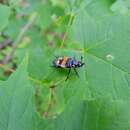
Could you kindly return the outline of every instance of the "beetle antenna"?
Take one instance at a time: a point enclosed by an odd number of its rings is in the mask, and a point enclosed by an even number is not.
[[[54,56],[56,60],[57,58],[58,60],[59,56]]]

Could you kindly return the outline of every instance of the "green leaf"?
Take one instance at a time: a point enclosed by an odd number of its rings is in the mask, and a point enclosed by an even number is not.
[[[129,39],[130,21],[130,15],[119,14],[113,13],[111,12],[110,8],[113,3],[109,1],[105,0],[98,1],[94,0],[90,4],[86,4],[86,6],[82,8],[81,9],[76,17],[72,27],[74,36],[73,39],[79,43],[82,43],[82,47],[83,47],[86,66],[85,69],[85,78],[88,83],[87,87],[89,88],[92,97],[98,97],[102,96],[103,97],[107,96],[112,98],[115,99],[130,99],[130,84],[129,80],[130,76],[130,58],[129,54],[130,46],[129,42],[130,38]],[[82,86],[84,85],[79,85]]]
[[[28,45],[29,57],[29,66],[27,70],[26,66],[26,60],[22,63],[16,73],[11,76],[7,82],[0,82],[0,100],[1,104],[0,111],[0,127],[2,130],[6,129],[11,130],[44,130],[87,130],[130,130],[130,116],[129,112],[130,106],[130,58],[129,54],[130,46],[129,42],[130,28],[130,19],[129,8],[127,14],[120,12],[125,6],[118,1],[98,0],[68,0],[70,3],[70,14],[61,17],[61,21],[58,21],[60,25],[68,23],[66,27],[67,39],[65,39],[63,48],[57,48],[55,41],[52,36],[57,37],[57,33],[54,33],[55,29],[51,24],[51,20],[53,5],[45,5],[41,4],[38,10],[40,16],[37,25],[28,31],[32,34],[26,34],[32,43]],[[81,55],[84,57],[85,66],[77,70],[80,76],[78,79],[73,70],[71,73],[69,79],[65,82],[68,71],[67,69],[59,69],[51,67],[53,59],[57,56],[62,56],[65,55],[71,57],[75,56],[78,61]],[[41,116],[46,111],[48,118],[44,119],[39,119],[35,112],[33,99],[33,87],[31,87],[28,81],[27,71],[29,71],[32,80],[41,84],[36,87],[40,87],[39,98],[36,104]],[[71,14],[76,13],[74,19],[70,21]],[[48,41],[53,41],[53,44],[48,44]],[[61,15],[58,8],[57,14]],[[53,86],[53,92],[50,90]],[[119,2],[117,6],[115,2]],[[20,54],[20,58],[24,55]],[[54,101],[50,101],[52,97]],[[45,32],[43,30],[47,28]],[[23,54],[26,49],[24,49]]]
[[[99,99],[95,100],[83,101],[72,100],[72,102],[68,104],[68,106],[64,112],[61,115],[57,116],[57,119],[55,119],[53,128],[51,129],[53,130],[55,129],[60,130],[64,129],[71,130],[87,130],[85,129],[92,130],[117,130],[115,129],[122,130],[129,130],[130,128],[130,119],[129,121],[130,116],[129,112],[128,112],[130,108],[130,101],[126,100],[128,101],[120,100],[114,101],[106,99],[105,100]]]
[[[24,27],[25,22],[27,22],[27,20],[22,19],[20,20],[15,17],[11,17],[11,19],[10,19],[8,27],[7,27],[5,31],[4,29],[4,34],[8,36],[14,40],[15,40],[18,35],[20,31],[20,29],[23,25]]]
[[[129,10],[130,5],[130,1],[128,0],[122,1],[124,0],[118,0],[111,6],[111,10],[114,12],[118,12],[123,14],[127,14]]]
[[[27,60],[24,60],[15,73],[11,75],[11,76],[8,80],[3,82],[1,80],[0,83],[0,104],[1,102],[0,111],[0,129],[3,130],[27,130],[31,129],[32,130],[36,127],[34,127],[34,121],[33,123],[34,118],[33,118],[35,113],[34,112],[33,96],[34,88],[30,85],[27,72]]]
[[[10,0],[9,3],[11,7],[18,7],[20,3],[20,0]]]
[[[52,8],[52,7],[50,2],[47,2],[47,4],[41,4],[38,9],[37,11],[39,15],[38,19],[37,20],[37,25],[43,29],[47,28],[51,23]]]
[[[1,31],[8,25],[8,21],[10,14],[10,8],[4,5],[0,4],[0,18],[1,16],[0,25],[0,31]]]
[[[44,41],[40,35],[39,35],[37,30],[34,29],[35,32],[31,32],[30,35],[31,41],[32,39],[32,43],[29,47],[29,66],[28,70],[30,75],[35,78],[38,79],[42,80],[43,79],[45,78],[48,72],[48,70],[52,69],[51,68],[51,63],[48,62],[50,62],[51,48],[50,50],[46,48],[48,47],[48,46],[45,38]],[[35,63],[34,61],[35,59]]]

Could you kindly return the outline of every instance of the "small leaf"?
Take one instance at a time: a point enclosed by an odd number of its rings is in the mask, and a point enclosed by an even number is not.
[[[8,24],[8,19],[10,15],[10,8],[4,5],[0,4],[0,18],[1,16],[0,21],[0,31],[2,31]]]
[[[126,1],[121,0],[117,0],[111,7],[111,10],[114,12],[119,12],[123,14],[126,14],[129,10],[128,6],[126,2]]]
[[[37,11],[39,15],[37,16],[39,16],[37,20],[37,25],[43,29],[47,28],[50,24],[51,22],[52,8],[50,1],[48,4],[41,4],[38,9]]]

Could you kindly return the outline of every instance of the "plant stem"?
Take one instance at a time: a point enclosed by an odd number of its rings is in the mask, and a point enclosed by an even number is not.
[[[3,64],[6,64],[11,60],[15,53],[16,49],[18,45],[19,43],[20,45],[20,43],[23,38],[25,34],[33,24],[36,19],[36,16],[38,15],[34,14],[33,14],[31,18],[30,18],[28,22],[21,30],[16,40],[13,44],[12,47],[12,51],[6,55],[5,60],[4,58]]]
[[[67,27],[67,28],[62,41],[60,47],[61,48],[65,47],[64,46],[65,41],[67,36],[67,34],[69,30],[69,26],[71,25],[73,18],[73,14],[71,12],[69,21]]]

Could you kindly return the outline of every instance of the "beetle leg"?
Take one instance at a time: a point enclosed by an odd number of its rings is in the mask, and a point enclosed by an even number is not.
[[[67,80],[69,77],[71,71],[71,67],[69,70],[65,81],[67,81]]]
[[[81,56],[81,63],[83,60],[83,56]]]
[[[78,78],[79,78],[79,75],[75,67],[74,70]]]

